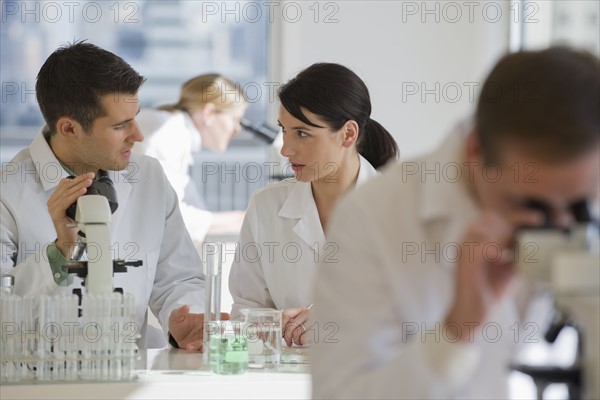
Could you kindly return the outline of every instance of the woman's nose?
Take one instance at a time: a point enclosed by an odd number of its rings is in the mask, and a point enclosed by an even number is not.
[[[236,136],[241,132],[242,128],[240,123],[237,123],[234,128],[233,135],[234,136]]]
[[[284,137],[283,144],[283,145],[280,152],[282,156],[287,157],[294,155],[294,152],[291,145],[290,145],[288,141],[284,140],[286,139]]]

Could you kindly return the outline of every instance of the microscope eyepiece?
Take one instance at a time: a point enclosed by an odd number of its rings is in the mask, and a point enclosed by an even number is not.
[[[105,170],[99,170],[92,184],[84,195],[102,195],[107,198],[111,212],[114,213],[118,207],[117,197],[115,189],[112,181]],[[75,220],[76,206],[77,202],[74,202],[67,210],[67,214],[71,219]],[[74,176],[69,176],[68,179],[74,179]]]
[[[261,125],[258,125],[245,118],[243,118],[240,122],[241,127],[246,130],[250,132],[261,139],[265,141],[269,144],[273,143],[278,134],[278,130],[271,127],[265,124]]]

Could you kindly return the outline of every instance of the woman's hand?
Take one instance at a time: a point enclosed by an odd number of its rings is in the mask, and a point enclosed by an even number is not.
[[[302,345],[310,344],[310,335],[305,325],[307,324],[310,316],[310,309],[307,307],[292,307],[284,310],[282,315],[283,337],[287,345],[292,346],[293,344]]]

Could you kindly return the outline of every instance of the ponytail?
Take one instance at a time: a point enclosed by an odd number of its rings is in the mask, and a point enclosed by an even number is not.
[[[398,159],[399,152],[397,144],[392,136],[383,126],[373,119],[368,118],[364,128],[364,132],[360,133],[356,144],[357,150],[375,169],[379,169],[390,161]]]
[[[182,110],[177,103],[172,105],[164,105],[157,108],[159,110],[171,112],[179,111],[183,111]]]

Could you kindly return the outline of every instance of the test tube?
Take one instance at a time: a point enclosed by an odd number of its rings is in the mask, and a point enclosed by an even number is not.
[[[24,359],[21,369],[23,378],[29,379],[33,379],[37,377],[37,363],[33,360],[37,360],[37,345],[36,340],[29,335],[26,335],[25,332],[29,332],[35,329],[38,300],[32,296],[27,296],[22,299],[23,303],[21,325],[21,339],[19,342],[22,347],[22,352]]]
[[[78,358],[77,343],[80,339],[80,328],[78,323],[78,300],[77,296],[73,294],[69,294],[64,301],[66,313],[65,318],[65,328],[68,332],[62,336],[64,336],[65,356],[66,361],[65,366],[65,379],[68,381],[72,381],[78,379]]]
[[[38,339],[40,337],[36,337],[40,327],[44,327],[47,322],[50,299],[46,294],[39,297],[39,320],[34,329],[25,332],[26,336],[33,334],[33,339],[37,347],[36,356],[38,362],[37,363],[36,371],[38,380],[49,380],[47,363],[48,359],[46,341]]]
[[[95,318],[95,299],[93,294],[86,293],[82,297],[82,313],[84,324],[82,328],[82,335],[78,343],[79,350],[81,351],[81,378],[85,380],[89,380],[93,379],[92,343],[89,338],[89,332]]]
[[[215,321],[221,321],[221,282],[222,260],[222,247],[223,243],[219,242],[220,243],[216,243],[217,248],[217,252],[214,259],[213,273],[213,308],[215,315]]]
[[[109,340],[111,347],[108,352],[109,360],[109,379],[114,380],[120,380],[122,374],[121,361],[122,343],[123,337],[122,333],[123,323],[122,309],[123,301],[123,297],[120,292],[116,292],[111,295],[111,311],[110,311],[112,323],[111,330],[112,336]]]
[[[202,246],[202,255],[203,267],[205,278],[205,300],[204,319],[203,349],[202,358],[204,365],[208,365],[210,357],[210,338],[206,331],[206,327],[208,327],[212,318],[212,305],[213,295],[212,291],[213,287],[213,279],[216,248],[214,243],[205,242]]]
[[[126,350],[122,352],[122,378],[126,379],[130,379],[133,377],[134,369],[134,360],[136,353],[136,343],[129,335],[125,334],[123,344]],[[123,314],[124,324],[123,328],[127,327],[129,323],[135,323],[134,310],[135,312],[133,296],[129,293],[126,293],[123,297]]]
[[[2,316],[3,330],[10,326],[13,334],[3,337],[2,344],[2,352],[0,355],[3,359],[2,366],[1,377],[0,381],[15,382],[21,380],[20,355],[20,350],[19,346],[21,342],[20,337],[22,333],[20,332],[21,324],[21,297],[6,293],[2,300]]]

